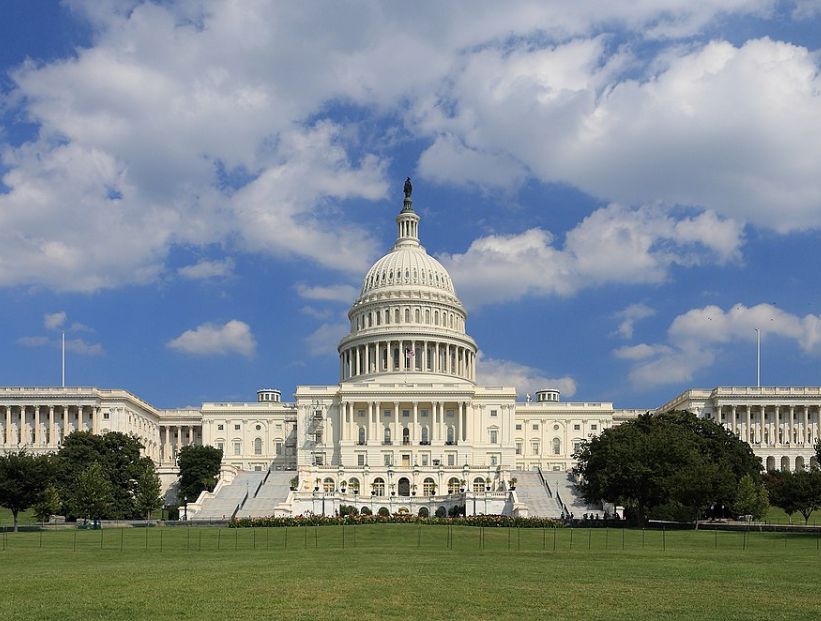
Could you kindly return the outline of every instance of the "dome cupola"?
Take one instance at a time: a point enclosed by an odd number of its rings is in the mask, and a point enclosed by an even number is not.
[[[405,374],[443,375],[471,382],[475,380],[476,343],[465,332],[466,311],[458,298],[450,276],[445,268],[426,252],[419,239],[420,216],[413,209],[411,179],[405,180],[403,208],[396,218],[397,238],[390,252],[374,263],[365,276],[360,294],[349,312],[350,332],[339,344],[341,381],[363,381],[398,373]]]

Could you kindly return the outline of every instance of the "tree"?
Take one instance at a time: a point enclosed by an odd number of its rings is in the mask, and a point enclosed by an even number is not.
[[[39,521],[44,522],[48,521],[52,515],[57,514],[60,510],[62,506],[62,501],[57,488],[55,484],[49,483],[38,500],[34,503],[33,507],[36,516]]]
[[[93,462],[79,474],[69,493],[66,501],[71,513],[76,516],[86,519],[99,520],[111,513],[113,501],[113,487],[101,464],[97,462]]]
[[[148,463],[136,482],[135,496],[134,497],[135,509],[148,520],[152,511],[162,508],[163,502],[161,495],[161,482],[154,469],[153,463],[148,459]]]
[[[812,513],[821,506],[821,471],[815,468],[809,471],[804,470],[795,472],[785,471],[768,473],[767,482],[768,488],[773,504],[780,507],[790,516],[795,512],[801,513],[807,523]]]
[[[0,505],[12,511],[14,532],[18,532],[18,520],[19,512],[27,510],[37,502],[51,481],[51,462],[47,456],[35,456],[28,453],[24,449],[18,452],[11,452],[0,456]]]
[[[140,518],[144,516],[142,509],[137,507],[135,500],[138,487],[138,481],[144,474],[146,470],[154,471],[153,464],[149,459],[142,456],[143,445],[137,437],[117,432],[98,435],[87,432],[74,432],[66,437],[60,450],[57,455],[59,466],[58,487],[65,500],[72,494],[71,490],[79,475],[92,463],[99,463],[104,474],[111,484],[111,499],[105,514],[99,517],[118,519]]]
[[[738,515],[752,515],[756,520],[762,517],[766,514],[769,503],[767,490],[763,482],[756,482],[750,475],[746,475],[739,480],[735,501],[732,506],[734,512]]]
[[[598,436],[582,444],[574,456],[577,460],[576,473],[580,478],[579,488],[588,502],[608,501],[624,506],[629,517],[635,521],[643,521],[651,517],[697,520],[710,505],[721,504],[729,506],[735,500],[738,482],[746,474],[760,481],[761,461],[747,444],[713,421],[699,418],[688,412],[670,412],[657,415],[645,414],[634,420],[606,430]]]
[[[212,491],[218,479],[223,454],[221,449],[207,446],[186,445],[179,450],[178,463],[180,469],[179,498],[185,503],[195,501],[203,490]]]

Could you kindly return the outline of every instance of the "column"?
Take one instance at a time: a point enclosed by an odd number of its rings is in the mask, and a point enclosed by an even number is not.
[[[736,406],[732,404],[731,408],[731,412],[732,420],[730,428],[731,432],[735,435],[738,435],[737,431],[736,418]]]
[[[348,421],[347,416],[348,404],[344,401],[340,401],[340,418],[341,430],[340,439],[344,441],[348,439],[348,434],[349,432],[347,423]]]
[[[188,443],[189,445],[193,445],[194,441],[194,426],[189,424],[188,429]]]
[[[797,438],[794,437],[795,426],[794,425],[794,406],[790,404],[789,408],[789,412],[788,437],[788,441],[791,446],[797,443]]]
[[[162,452],[163,456],[163,461],[167,463],[170,461],[170,428],[167,424],[164,428],[165,434],[165,440]]]
[[[374,345],[374,355],[375,361],[374,368],[377,373],[381,371],[380,364],[381,366],[380,347],[380,343],[378,340]]]
[[[41,438],[39,420],[39,414],[40,406],[36,405],[33,408],[33,416],[34,438],[34,445],[38,447],[41,443]]]
[[[774,406],[775,426],[775,430],[774,441],[775,445],[780,444],[781,440],[780,428],[781,424],[780,415],[780,406]]]
[[[5,429],[5,444],[10,447],[11,441],[12,436],[11,431],[11,405],[6,406]]]
[[[52,447],[56,447],[55,436],[55,428],[54,409],[54,405],[48,406],[49,410],[49,416],[48,439],[48,445]]]
[[[176,454],[178,455],[182,445],[182,426],[177,424],[176,429]],[[243,450],[245,448],[243,442]]]
[[[420,439],[418,417],[418,402],[414,401],[413,404],[413,424],[411,437],[411,441],[413,445],[418,445]]]
[[[745,407],[745,424],[746,432],[745,430],[746,437],[746,441],[750,444],[754,443],[753,442],[752,434],[750,428],[751,420],[750,411],[750,407],[749,405]]]
[[[98,406],[94,406],[92,409],[92,432],[95,434],[99,434],[99,417],[101,408]]]
[[[467,420],[465,403],[460,401],[459,406],[459,421],[461,429],[461,441],[466,443],[467,437]]]
[[[392,433],[391,438],[393,444],[397,444],[401,439],[400,429],[399,412],[399,402],[394,402],[394,429]]]
[[[17,426],[17,434],[16,443],[18,446],[25,443],[25,433],[26,413],[25,415],[26,406],[22,404],[19,408],[19,422]]]
[[[64,440],[69,433],[69,406],[63,404],[62,409],[63,417],[62,436]]]
[[[809,443],[809,407],[805,405],[804,408],[802,442],[806,447]]]

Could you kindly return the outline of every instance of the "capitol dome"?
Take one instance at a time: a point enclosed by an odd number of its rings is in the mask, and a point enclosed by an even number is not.
[[[444,375],[471,382],[475,379],[476,344],[465,332],[466,311],[458,298],[451,278],[444,266],[428,254],[420,243],[418,233],[420,217],[413,209],[409,179],[406,183],[403,207],[396,219],[398,233],[396,241],[390,252],[375,262],[365,275],[360,294],[349,311],[350,332],[339,344],[341,381],[363,381],[397,373],[407,374]]]

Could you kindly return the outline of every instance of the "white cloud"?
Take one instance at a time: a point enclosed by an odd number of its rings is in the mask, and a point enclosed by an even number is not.
[[[90,343],[81,338],[65,339],[65,345],[66,351],[86,356],[101,356],[106,352],[100,343]],[[62,341],[59,339],[52,339],[42,336],[25,336],[17,340],[18,345],[29,348],[38,347],[45,347],[58,348],[62,347]]]
[[[296,284],[296,289],[299,296],[306,299],[331,302],[337,302],[351,305],[357,296],[358,291],[355,287],[345,284],[321,286],[310,286],[303,283]]]
[[[612,353],[619,358],[635,361],[630,371],[630,379],[638,387],[644,388],[660,385],[690,381],[696,372],[712,365],[723,345],[738,342],[753,343],[756,339],[756,327],[760,330],[763,338],[774,336],[793,340],[805,354],[821,355],[821,315],[808,314],[802,317],[787,312],[769,304],[760,304],[750,307],[738,304],[726,310],[714,305],[693,309],[676,317],[668,328],[668,344],[643,344],[619,348]]]
[[[520,397],[524,397],[527,394],[533,394],[538,390],[551,388],[560,390],[565,397],[572,397],[576,392],[576,385],[574,379],[568,376],[556,378],[546,377],[541,370],[511,361],[485,357],[481,351],[477,355],[476,368],[478,384],[489,386],[498,386],[515,387]]]
[[[310,355],[315,356],[332,356],[337,354],[337,346],[339,342],[348,332],[350,327],[348,322],[342,321],[330,322],[323,323],[305,339]]]
[[[254,355],[256,348],[256,342],[249,325],[239,320],[231,320],[222,325],[211,323],[204,323],[194,329],[188,330],[166,344],[170,348],[188,354],[198,356],[221,355],[234,353],[249,357]]]
[[[739,47],[720,40],[697,46],[666,46],[651,63],[641,62],[626,48],[611,50],[605,37],[573,40],[550,47],[534,47],[529,40],[516,45],[487,46],[462,58],[463,64],[437,96],[417,101],[414,111],[415,128],[434,140],[421,162],[431,161],[444,170],[458,168],[463,151],[479,162],[482,157],[516,162],[545,182],[567,183],[604,200],[633,205],[647,204],[696,206],[737,221],[782,232],[821,227],[821,179],[809,162],[821,160],[821,86],[816,55],[803,47],[765,39],[748,41]],[[707,219],[679,231],[686,238],[699,237],[720,253],[725,245],[724,231],[715,236]],[[480,184],[488,173],[488,166],[478,166],[472,179]],[[508,169],[510,184],[521,176],[520,167]],[[460,184],[471,181],[468,168],[456,177]],[[442,150],[442,141],[460,145],[459,149]],[[501,166],[493,171],[497,176],[507,170]],[[493,178],[495,185],[504,185],[505,179]],[[419,170],[438,178],[423,165]]]
[[[641,38],[690,37],[712,21],[732,15],[768,15],[773,0],[663,0],[635,3],[594,2],[418,3],[399,12],[372,3],[299,5],[198,0],[159,3],[71,0],[70,5],[93,25],[92,45],[54,62],[27,62],[14,72],[13,113],[37,126],[37,140],[3,151],[5,193],[0,194],[0,287],[25,284],[85,292],[153,280],[163,273],[169,249],[175,245],[235,244],[247,251],[308,260],[349,273],[364,269],[376,246],[365,227],[339,227],[335,208],[341,200],[371,201],[385,197],[385,159],[364,152],[355,123],[338,126],[328,121],[331,104],[353,105],[363,112],[366,125],[401,118],[414,139],[430,139],[431,147],[418,164],[426,176],[451,183],[479,182],[492,188],[513,186],[527,175],[574,184],[589,193],[634,204],[657,201],[701,205],[719,214],[783,230],[818,225],[818,179],[812,166],[818,141],[818,91],[812,55],[802,48],[766,41],[752,42],[739,49],[718,41],[701,49],[672,52],[640,83],[623,79],[623,71],[637,64],[629,49],[615,49],[601,31],[627,31]]]
[[[656,311],[652,308],[642,303],[635,303],[616,313],[616,318],[621,320],[616,332],[621,337],[630,340],[633,336],[634,327],[636,322],[654,315]]]
[[[212,261],[206,260],[200,261],[194,264],[181,267],[177,270],[178,274],[184,278],[196,280],[214,278],[225,278],[233,275],[235,266],[234,261],[230,258]]]
[[[48,313],[44,315],[44,327],[49,330],[53,330],[57,329],[61,327],[65,324],[67,318],[67,314],[63,311],[52,313]]]
[[[528,295],[570,295],[584,288],[610,283],[660,283],[669,278],[669,269],[674,265],[696,265],[708,262],[723,263],[737,259],[742,237],[741,227],[735,222],[718,219],[708,212],[678,220],[650,206],[632,210],[615,204],[596,211],[567,233],[563,248],[556,247],[552,234],[541,229],[532,229],[516,235],[491,235],[473,241],[465,253],[440,256],[441,260],[459,285],[459,294],[469,306],[508,301]],[[715,229],[711,237],[701,240],[688,233],[709,226]],[[717,237],[726,242],[719,246],[712,244]]]

